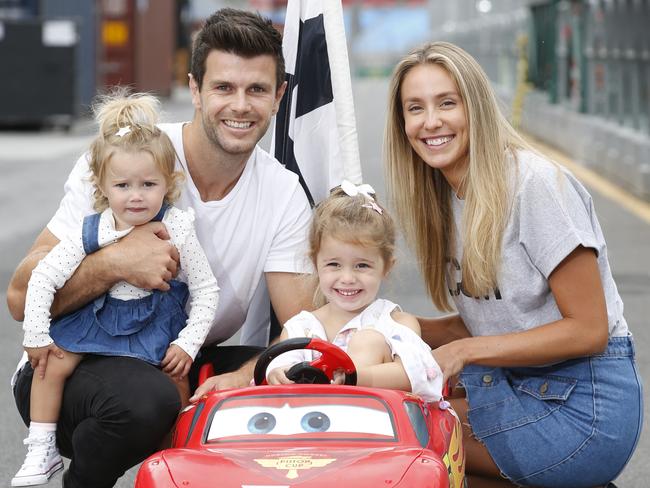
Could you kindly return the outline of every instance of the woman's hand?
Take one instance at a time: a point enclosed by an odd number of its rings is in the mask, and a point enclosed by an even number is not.
[[[181,380],[187,375],[193,362],[192,358],[180,347],[175,344],[171,344],[168,349],[161,363],[162,370],[171,377]]]
[[[267,376],[267,383],[270,385],[293,384],[294,382],[286,377],[286,370],[283,368],[275,368],[271,370]]]
[[[440,367],[443,373],[443,384],[449,379],[459,374],[465,366],[465,359],[462,354],[462,347],[458,347],[462,344],[462,340],[458,340],[449,343],[432,350],[433,357]]]
[[[48,360],[50,354],[54,354],[58,359],[63,359],[64,353],[56,344],[52,343],[47,346],[41,347],[24,347],[24,349],[27,353],[29,361],[34,371],[35,375],[42,379],[44,378]]]

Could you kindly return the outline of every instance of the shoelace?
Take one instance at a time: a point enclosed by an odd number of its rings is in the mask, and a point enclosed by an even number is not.
[[[49,436],[42,437],[32,438],[29,437],[23,440],[23,443],[28,446],[28,452],[22,467],[33,466],[40,466],[44,465],[53,446],[51,440],[53,439]]]

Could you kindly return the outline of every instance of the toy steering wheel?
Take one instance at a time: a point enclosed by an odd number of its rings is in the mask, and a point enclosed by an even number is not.
[[[334,371],[343,370],[345,374],[345,385],[356,385],[357,377],[356,369],[350,357],[340,348],[326,341],[316,338],[304,337],[289,339],[268,347],[259,357],[254,370],[254,380],[256,385],[266,385],[266,371],[268,366],[273,359],[281,354],[292,350],[307,349],[318,351],[322,354],[318,359],[308,362],[299,363],[291,367],[287,372],[287,377],[297,383],[318,383],[329,384],[333,379]]]

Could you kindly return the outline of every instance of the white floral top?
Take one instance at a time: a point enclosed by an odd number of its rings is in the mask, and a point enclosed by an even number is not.
[[[358,330],[368,328],[376,329],[384,336],[393,356],[400,358],[411,384],[411,391],[428,401],[440,400],[442,393],[443,373],[433,357],[429,346],[411,329],[397,322],[390,315],[395,310],[401,310],[399,306],[385,299],[377,299],[345,325],[341,329],[331,342],[346,351],[352,336]],[[327,335],[323,326],[312,312],[303,311],[286,322],[284,326],[289,338],[304,337],[315,337],[327,341]],[[283,354],[274,359],[267,369],[267,373],[276,368],[287,368],[297,363],[317,359],[320,353],[310,350],[295,350]]]

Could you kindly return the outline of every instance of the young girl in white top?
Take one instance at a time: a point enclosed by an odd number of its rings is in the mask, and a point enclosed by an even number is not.
[[[430,400],[440,399],[442,387],[442,375],[428,347],[420,337],[420,328],[416,317],[401,311],[399,306],[387,300],[376,298],[382,281],[388,274],[394,264],[395,230],[392,219],[373,199],[374,190],[368,185],[357,186],[345,180],[328,198],[316,207],[309,236],[310,249],[309,256],[315,267],[319,283],[315,298],[315,312],[302,312],[286,322],[280,340],[296,337],[316,337],[331,342],[346,351],[354,362],[358,376],[357,385],[399,389],[415,392]],[[313,360],[314,351],[302,350],[284,353],[272,361],[268,369],[267,381],[271,384],[292,384],[286,373],[293,364]]]
[[[177,382],[181,396],[189,394],[189,386],[183,386],[190,367],[210,328],[218,304],[218,285],[194,231],[194,213],[170,206],[179,194],[176,185],[183,175],[175,171],[175,151],[167,135],[156,127],[159,103],[154,97],[142,94],[119,94],[103,98],[95,108],[100,133],[91,146],[89,163],[97,213],[85,218],[81,231],[62,240],[35,268],[30,279],[26,296],[23,346],[35,371],[31,392],[29,437],[24,441],[28,448],[26,460],[12,481],[12,486],[27,486],[46,483],[63,465],[56,447],[56,428],[65,382],[86,353],[134,357],[160,367]],[[116,283],[109,292],[78,310],[50,321],[50,308],[56,291],[70,278],[85,256],[126,236],[135,228],[151,221],[160,221],[165,224],[172,245],[179,250],[181,270],[177,278],[169,281],[169,291],[145,290],[126,282]],[[184,310],[189,295],[189,316]]]

